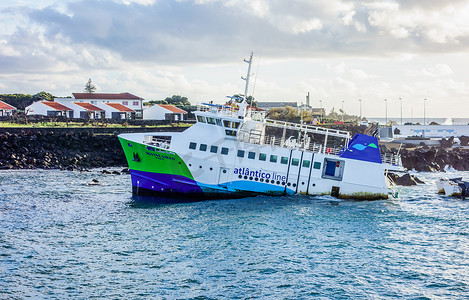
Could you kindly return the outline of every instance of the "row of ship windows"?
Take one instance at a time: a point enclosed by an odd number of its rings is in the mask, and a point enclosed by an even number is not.
[[[246,154],[246,150],[237,150],[237,157],[244,158]],[[297,158],[292,158],[291,165],[295,166],[299,166],[301,160]],[[302,160],[302,167],[309,168],[311,164],[311,160]],[[247,157],[249,159],[256,159],[256,153],[248,150]],[[259,153],[258,158],[261,161],[267,161],[267,154],[263,153]],[[277,155],[270,155],[269,162],[275,163],[279,160]],[[289,158],[283,156],[279,159],[281,164],[288,164]],[[218,146],[211,145],[210,148],[210,153],[218,153]],[[207,151],[208,147],[206,144],[199,144],[199,151]],[[225,147],[221,147],[221,155],[228,155],[229,149]],[[193,142],[190,142],[189,149],[196,150],[197,148],[197,143]],[[314,162],[313,168],[317,169],[321,169],[321,162]]]

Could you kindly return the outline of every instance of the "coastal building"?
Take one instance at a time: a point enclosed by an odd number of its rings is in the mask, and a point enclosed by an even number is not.
[[[105,110],[94,105],[90,103],[84,102],[70,102],[66,103],[66,105],[73,110],[71,114],[69,115],[73,118],[90,119],[101,119],[105,118]],[[65,106],[65,104],[61,102],[59,101],[54,101],[61,104]]]
[[[100,103],[96,105],[102,109],[106,112],[104,114],[106,119],[131,119],[135,118],[137,112],[128,107],[122,104],[118,103]]]
[[[26,115],[39,115],[57,117],[64,117],[73,118],[73,109],[69,108],[69,107],[57,102],[53,101],[36,101],[30,105],[25,108]]]
[[[0,102],[0,117],[9,116],[13,114],[17,109],[13,106],[5,102],[1,101]]]
[[[157,105],[152,106],[148,108],[143,111],[143,119],[148,120],[162,120],[177,121],[181,121],[187,119],[188,112],[171,105],[155,104]]]
[[[469,125],[393,125],[391,130],[392,138],[396,139],[409,137],[413,136],[417,137],[432,138],[444,138],[465,136],[469,136]]]
[[[67,103],[89,103],[100,108],[105,110],[106,118],[121,118],[125,112],[126,118],[130,118],[143,119],[143,98],[137,96],[126,92],[124,93],[72,93],[72,98],[55,98],[54,101],[67,105]],[[103,104],[119,104],[117,108],[113,106],[107,106]],[[120,107],[123,106],[128,109]],[[117,117],[118,114],[121,117]],[[115,113],[113,117],[111,116]]]

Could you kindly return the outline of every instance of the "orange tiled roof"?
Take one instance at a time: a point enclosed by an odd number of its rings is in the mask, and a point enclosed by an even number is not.
[[[72,93],[75,99],[100,99],[107,100],[105,99],[112,100],[142,100],[142,98],[126,92],[127,93]]]
[[[43,101],[40,103],[42,103],[52,108],[57,111],[71,111],[73,110],[57,102],[49,101]]]
[[[120,111],[121,112],[133,112],[135,111],[121,104],[117,103],[104,103]]]
[[[2,101],[0,101],[0,109],[5,110],[16,110],[16,108]]]
[[[168,110],[169,110],[174,113],[183,113],[187,114],[187,112],[172,105],[167,105],[159,104],[159,106]]]
[[[82,102],[72,102],[75,104],[79,106],[80,106],[88,111],[104,111],[104,110],[90,103]]]

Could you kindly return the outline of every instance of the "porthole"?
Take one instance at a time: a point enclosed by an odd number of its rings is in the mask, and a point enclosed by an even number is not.
[[[303,185],[306,183],[304,182],[300,183]]]
[[[210,170],[213,170],[212,166],[211,168],[210,166]]]
[[[223,170],[223,173],[227,173],[227,170]]]
[[[314,183],[311,185],[314,187],[317,185]]]
[[[247,176],[245,174],[244,179],[247,179],[249,177]]]
[[[261,177],[260,182],[264,182],[264,179],[262,178]]]
[[[283,182],[282,181],[282,185],[285,185],[287,183]]]
[[[199,168],[202,168],[202,166],[199,166]]]
[[[293,187],[296,187],[296,183],[295,184],[294,182]]]
[[[280,183],[280,181],[277,181],[276,184],[279,185]]]
[[[291,185],[290,181],[288,184],[287,182],[287,186],[291,186]]]
[[[273,180],[271,180],[271,183],[274,184],[276,182]]]
[[[192,166],[190,163],[189,166]]]
[[[250,178],[249,176],[249,180],[253,180],[253,179],[252,175]]]
[[[255,181],[258,181],[260,179],[258,178],[256,176]]]
[[[238,175],[238,178],[241,179],[242,177],[242,175]]]

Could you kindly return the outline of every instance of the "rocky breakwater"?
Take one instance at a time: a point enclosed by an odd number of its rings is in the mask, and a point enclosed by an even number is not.
[[[402,162],[404,167],[410,170],[429,172],[440,171],[444,171],[447,166],[451,167],[459,171],[469,171],[469,150],[466,150],[457,148],[453,149],[435,148],[436,147],[429,148],[424,146],[411,150],[403,149],[401,152]]]
[[[7,129],[0,131],[0,169],[56,169],[83,170],[92,168],[117,166],[122,167],[127,165],[125,158],[116,134],[95,134],[91,131],[84,130],[76,131],[72,130],[64,131],[54,131],[54,129],[38,130],[30,130],[26,129],[19,132],[9,132]]]

